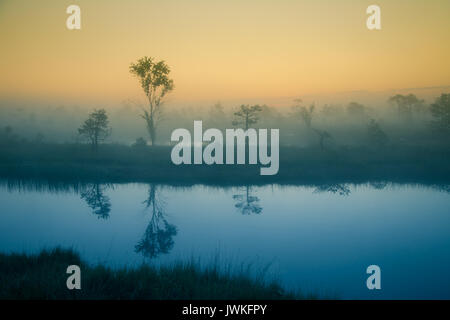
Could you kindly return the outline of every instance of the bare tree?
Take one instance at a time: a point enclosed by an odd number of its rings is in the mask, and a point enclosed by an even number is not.
[[[156,132],[157,124],[161,119],[161,114],[162,100],[174,87],[173,80],[169,78],[170,68],[164,61],[155,62],[153,58],[145,56],[137,61],[138,62],[130,64],[130,73],[136,76],[139,80],[142,88],[147,98],[148,104],[148,108],[143,110],[143,114],[141,116],[146,122],[148,132],[150,136],[151,143],[153,146],[156,142]]]
[[[311,104],[308,108],[302,105],[302,99],[297,99],[293,101],[297,103],[292,107],[293,111],[293,117],[302,119],[308,129],[316,134],[319,138],[319,143],[321,150],[324,150],[324,143],[326,139],[331,139],[332,137],[330,133],[324,130],[320,130],[312,127],[312,121],[315,108],[315,104]]]
[[[311,129],[313,113],[315,109],[315,105],[311,104],[308,108],[302,105],[302,100],[300,99],[295,99],[294,101],[296,104],[292,107],[293,111],[293,116],[302,119],[307,127]]]

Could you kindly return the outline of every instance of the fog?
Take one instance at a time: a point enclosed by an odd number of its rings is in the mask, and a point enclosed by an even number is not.
[[[372,93],[362,92],[353,92],[345,94],[311,95],[299,99],[289,98],[272,99],[267,101],[247,100],[197,102],[183,103],[170,101],[164,104],[162,113],[156,124],[157,136],[157,144],[164,145],[170,144],[170,133],[177,128],[185,128],[192,130],[194,120],[202,120],[204,128],[233,128],[234,114],[242,104],[262,106],[257,115],[258,121],[250,127],[257,128],[276,128],[280,130],[280,145],[306,147],[323,143],[323,147],[330,148],[345,146],[361,146],[376,143],[375,138],[370,136],[375,131],[384,133],[383,144],[427,145],[437,143],[442,136],[436,134],[432,127],[432,116],[430,112],[430,104],[449,88],[427,88],[416,91],[417,103],[413,103],[405,112],[398,104],[388,100],[400,92],[406,96],[412,92],[405,91]],[[8,135],[14,141],[48,143],[84,143],[78,133],[78,129],[93,110],[103,108],[107,111],[111,134],[105,142],[131,145],[139,138],[150,141],[145,122],[141,116],[145,103],[138,100],[127,100],[115,105],[55,103],[9,101],[4,99],[0,103],[0,126],[3,136]],[[309,113],[310,125],[306,123],[302,115],[305,110]],[[326,137],[321,137],[324,132]]]

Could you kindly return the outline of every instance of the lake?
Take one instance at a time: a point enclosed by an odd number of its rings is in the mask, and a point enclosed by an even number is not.
[[[3,181],[0,185],[0,252],[37,253],[42,249],[58,246],[75,248],[88,263],[104,263],[112,267],[132,266],[145,262],[158,264],[194,258],[206,263],[215,261],[238,268],[249,265],[255,273],[267,272],[267,278],[277,278],[285,287],[325,297],[348,299],[450,299],[450,186],[401,185],[388,183],[299,186],[268,185],[262,186],[216,187],[201,185],[185,187],[151,184],[113,184],[51,185],[44,183],[11,183]],[[373,264],[381,267],[381,290],[368,290],[366,286],[366,268]]]

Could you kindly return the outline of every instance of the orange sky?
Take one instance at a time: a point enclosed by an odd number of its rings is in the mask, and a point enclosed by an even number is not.
[[[166,0],[140,1],[136,0],[8,1],[0,1],[0,97],[32,97],[113,102],[143,97],[138,82],[128,72],[128,64],[145,55],[163,59],[171,66],[175,89],[170,96],[171,101],[216,100],[297,96],[314,93],[359,90],[373,91],[400,88],[450,85],[450,1],[390,0],[386,1],[312,0]],[[369,31],[366,27],[366,7],[371,4],[380,4],[382,17],[382,31]],[[81,8],[82,30],[66,30],[66,6],[77,3]]]

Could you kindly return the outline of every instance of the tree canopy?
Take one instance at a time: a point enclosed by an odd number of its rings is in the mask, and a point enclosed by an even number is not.
[[[98,109],[100,110],[95,110],[90,114],[88,118],[78,130],[78,133],[84,138],[90,142],[94,148],[97,148],[98,144],[106,139],[110,135],[111,131],[109,124],[108,117],[104,109]]]
[[[239,110],[234,113],[235,120],[233,121],[233,125],[237,126],[238,125],[243,125],[245,128],[246,131],[251,125],[253,125],[257,123],[259,119],[259,115],[258,115],[262,110],[261,106],[257,105],[249,106],[251,105],[241,105],[239,109]]]
[[[143,110],[142,117],[146,122],[152,145],[155,143],[157,122],[160,120],[162,99],[174,88],[173,80],[169,78],[170,68],[164,61],[155,62],[153,58],[145,56],[137,61],[136,63],[132,63],[129,68],[130,73],[137,77],[148,101],[148,107]]]

